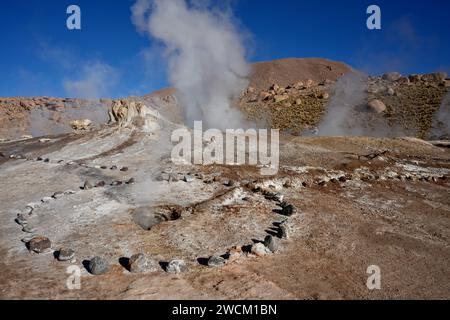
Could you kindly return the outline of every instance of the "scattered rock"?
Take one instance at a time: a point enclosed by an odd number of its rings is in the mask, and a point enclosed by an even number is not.
[[[19,213],[16,218],[15,221],[18,224],[22,226],[26,226],[28,223],[28,221],[25,215]]]
[[[213,255],[215,256],[211,256],[208,261],[208,266],[211,267],[220,267],[226,264],[227,261],[222,257],[221,256]]]
[[[100,169],[105,170],[108,168],[107,166],[103,165],[104,166],[100,166]]]
[[[253,245],[252,245],[251,249],[251,253],[252,253],[257,256],[264,256],[271,253],[269,249],[262,243],[257,243]]]
[[[242,255],[242,248],[240,247],[234,246],[228,250],[227,255],[228,263],[231,263],[236,261],[240,259]]]
[[[426,82],[435,82],[439,83],[445,81],[447,77],[447,74],[443,72],[436,72],[438,73],[434,73],[426,74],[422,75],[422,80]]]
[[[296,213],[296,209],[292,204],[282,203],[280,205],[282,209],[281,208],[280,214],[286,216],[291,216]]]
[[[387,90],[387,94],[391,96],[394,96],[395,94],[395,90],[393,88],[389,87]]]
[[[187,267],[184,261],[182,260],[172,260],[167,264],[166,268],[166,272],[171,273],[177,274],[182,273],[187,271]]]
[[[134,178],[130,178],[129,180],[125,182],[126,184],[131,185],[129,184],[134,184],[135,183],[135,179]]]
[[[185,175],[183,179],[183,181],[187,182],[188,183],[192,182],[194,181],[194,177],[190,175]]]
[[[45,163],[49,163],[51,161],[49,160],[51,159],[47,158],[43,160]]]
[[[128,265],[128,270],[133,273],[145,273],[156,272],[160,269],[159,264],[158,262],[152,259],[152,258],[141,253],[133,255],[129,260]]]
[[[278,239],[270,235],[268,235],[267,237],[266,235],[264,242],[264,246],[268,249],[273,253],[277,251],[279,247],[278,240]]]
[[[411,74],[409,77],[410,82],[415,83],[417,83],[421,81],[422,79],[421,75],[415,74]]]
[[[120,171],[125,172],[129,170],[128,167],[122,167],[120,170]]]
[[[44,143],[50,142],[52,140],[47,138],[46,138],[43,138],[39,139],[39,142]]]
[[[391,73],[387,73],[382,76],[382,79],[385,80],[393,82],[398,80],[402,77],[400,73],[396,72],[389,72]]]
[[[385,111],[386,110],[386,106],[381,100],[375,99],[373,100],[372,100],[368,103],[368,107],[370,111],[374,112],[379,114]]]
[[[284,223],[282,223],[279,225],[278,236],[279,238],[284,239],[288,239],[290,238],[290,234],[288,226]]]
[[[232,187],[236,184],[235,183],[234,181],[230,179],[230,180],[225,181],[224,185],[228,187]]]
[[[26,224],[28,225],[24,225],[22,229],[22,231],[26,233],[30,233],[31,234],[36,232],[35,228],[30,225]]]
[[[26,237],[25,237],[21,239],[21,243],[22,242],[26,244],[28,244],[35,236],[36,235],[31,235]]]
[[[42,204],[43,203],[47,203],[55,199],[52,197],[45,197],[41,199]]]
[[[71,249],[67,248],[61,248],[57,253],[57,259],[60,261],[69,261],[73,259],[75,255],[75,251]]]
[[[83,119],[81,120],[77,120],[70,122],[70,126],[75,130],[88,130],[92,123],[92,121],[88,119]]]
[[[329,94],[326,92],[322,92],[320,93],[319,93],[317,97],[320,99],[325,99],[323,100],[329,99]]]
[[[93,188],[93,185],[88,181],[87,180],[84,184],[83,189],[85,190],[89,190]]]
[[[281,95],[275,95],[273,101],[276,103],[278,103],[289,99],[289,95],[285,94]]]
[[[114,165],[110,167],[110,170],[116,170],[119,168],[115,165]]]
[[[33,251],[37,253],[42,253],[47,250],[51,248],[51,241],[46,237],[40,236],[36,236],[38,237],[35,237],[28,242],[28,247],[30,251]]]
[[[96,185],[96,187],[104,187],[106,185],[105,181],[99,181]]]
[[[109,264],[103,259],[100,257],[96,256],[90,260],[88,266],[89,272],[94,275],[100,275],[106,273],[109,269]]]
[[[64,192],[60,191],[58,191],[56,192],[52,195],[53,200],[54,199],[59,199],[63,197],[64,197]]]
[[[299,97],[297,100],[296,98],[295,104],[299,106],[302,104],[302,101]]]
[[[115,181],[110,184],[112,186],[119,186],[123,184],[123,182],[121,181]]]

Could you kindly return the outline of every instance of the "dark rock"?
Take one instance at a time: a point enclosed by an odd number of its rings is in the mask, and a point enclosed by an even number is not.
[[[109,167],[105,166],[102,166],[100,168],[103,170],[105,170]]]
[[[119,168],[115,165],[114,165],[110,167],[110,170],[116,170]]]
[[[34,227],[30,225],[26,224],[28,225],[23,225],[22,231],[26,233],[35,233],[36,231]]]
[[[141,253],[133,255],[129,260],[128,263],[128,270],[133,273],[144,273],[157,272],[160,268],[159,263],[155,260],[152,259],[152,258]]]
[[[58,199],[64,196],[64,192],[58,191],[59,192],[55,192],[52,196],[52,198],[57,199]]]
[[[37,236],[30,240],[30,242],[28,242],[28,247],[30,251],[33,251],[37,253],[41,253],[51,248],[51,242],[48,238],[41,236]]]
[[[296,213],[296,208],[291,204],[283,203],[279,205],[283,208],[281,209],[280,214],[287,216],[291,216]]]
[[[232,187],[236,184],[235,183],[234,181],[230,179],[230,180],[227,181],[223,184],[228,187]]]
[[[289,239],[289,231],[288,227],[284,224],[282,224],[279,226],[279,230],[278,234],[279,238],[284,239]]]
[[[96,185],[96,187],[104,187],[106,185],[105,181],[99,181]]]
[[[88,181],[87,180],[84,184],[83,188],[84,190],[88,190],[93,188],[92,184]]]
[[[45,164],[46,163],[49,163],[51,161],[49,160],[51,159],[48,158],[44,159]]]
[[[120,171],[125,172],[129,170],[128,167],[122,167],[120,170]]]
[[[119,186],[123,184],[123,182],[121,181],[115,181],[111,183],[111,186]]]
[[[208,266],[211,267],[220,267],[226,264],[226,259],[222,258],[224,257],[213,255],[215,256],[211,256],[208,261]]]
[[[391,72],[383,75],[382,78],[384,80],[391,81],[391,82],[399,80],[402,77],[400,73],[396,72]]]
[[[130,184],[134,184],[135,183],[135,179],[134,178],[130,178],[129,180],[125,182],[125,183],[129,185]]]
[[[278,239],[270,235],[269,235],[265,237],[264,243],[265,247],[267,247],[273,253],[277,251],[279,247],[278,240]]]
[[[165,270],[169,273],[173,273],[177,274],[182,273],[187,271],[187,267],[184,261],[182,260],[171,260],[167,265]]]
[[[15,220],[16,223],[22,226],[24,226],[28,224],[27,218],[26,216],[22,214],[18,214],[16,219]]]
[[[96,275],[100,275],[106,273],[109,269],[109,263],[100,257],[96,256],[90,260],[88,266],[88,270],[91,274]]]
[[[69,261],[73,259],[75,255],[75,251],[71,249],[67,248],[62,248],[56,253],[57,255],[57,259],[60,261]]]

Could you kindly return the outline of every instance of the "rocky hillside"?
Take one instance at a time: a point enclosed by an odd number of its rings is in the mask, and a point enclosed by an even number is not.
[[[248,87],[235,103],[246,113],[248,119],[297,134],[308,132],[317,132],[317,128],[327,111],[327,107],[336,95],[336,81],[344,75],[355,71],[350,67],[342,63],[323,59],[312,58],[310,59],[285,59],[266,62],[258,62],[253,65]],[[364,101],[361,105],[351,105],[351,120],[355,123],[349,124],[372,128],[365,135],[378,135],[375,128],[382,126],[395,128],[392,133],[414,135],[422,138],[429,136],[434,117],[450,84],[445,74],[412,75],[404,77],[397,73],[392,73],[379,77],[369,77],[365,78]],[[0,98],[0,140],[25,138],[70,132],[72,128],[70,123],[75,120],[88,118],[94,126],[108,121],[108,110],[113,100],[90,101],[75,99],[64,99],[44,97],[32,98]],[[164,116],[174,122],[183,123],[183,112],[173,88],[158,90],[142,97],[127,98],[142,100],[146,104],[157,110]]]
[[[441,106],[444,95],[449,91],[450,81],[446,79],[447,75],[443,73],[403,76],[397,73],[390,73],[379,77],[369,77],[363,78],[363,85],[359,91],[354,93],[364,97],[363,101],[356,104],[352,101],[342,101],[338,103],[347,104],[350,111],[349,117],[351,121],[350,125],[366,127],[370,135],[376,135],[376,128],[382,128],[396,134],[407,134],[423,138],[428,136],[432,127],[434,116]],[[299,80],[288,83],[282,81],[273,83],[262,89],[251,86],[241,96],[239,104],[251,120],[262,121],[272,127],[297,133],[303,133],[316,130],[327,111],[327,107],[340,92],[335,92],[344,85],[338,85],[334,79],[324,79],[317,81],[313,79],[301,80],[303,76],[298,76]]]

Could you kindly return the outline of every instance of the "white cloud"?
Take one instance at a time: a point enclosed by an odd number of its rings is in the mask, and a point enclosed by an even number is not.
[[[71,97],[90,99],[96,99],[111,96],[112,92],[111,91],[118,82],[119,78],[119,74],[117,70],[107,64],[98,61],[87,63],[81,67],[80,73],[76,79],[65,79],[63,82],[63,86],[67,94]]]

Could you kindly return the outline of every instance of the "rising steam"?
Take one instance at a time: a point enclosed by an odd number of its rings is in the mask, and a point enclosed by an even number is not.
[[[138,0],[132,7],[132,20],[140,33],[144,32],[164,43],[168,60],[168,70],[170,82],[178,91],[185,110],[185,117],[188,125],[192,125],[194,120],[203,120],[205,127],[212,127],[221,129],[230,128],[235,128],[243,126],[243,118],[240,112],[231,106],[232,99],[240,94],[248,84],[247,76],[249,72],[249,66],[245,59],[245,49],[239,32],[233,25],[228,15],[200,7],[187,4],[185,0]]]

